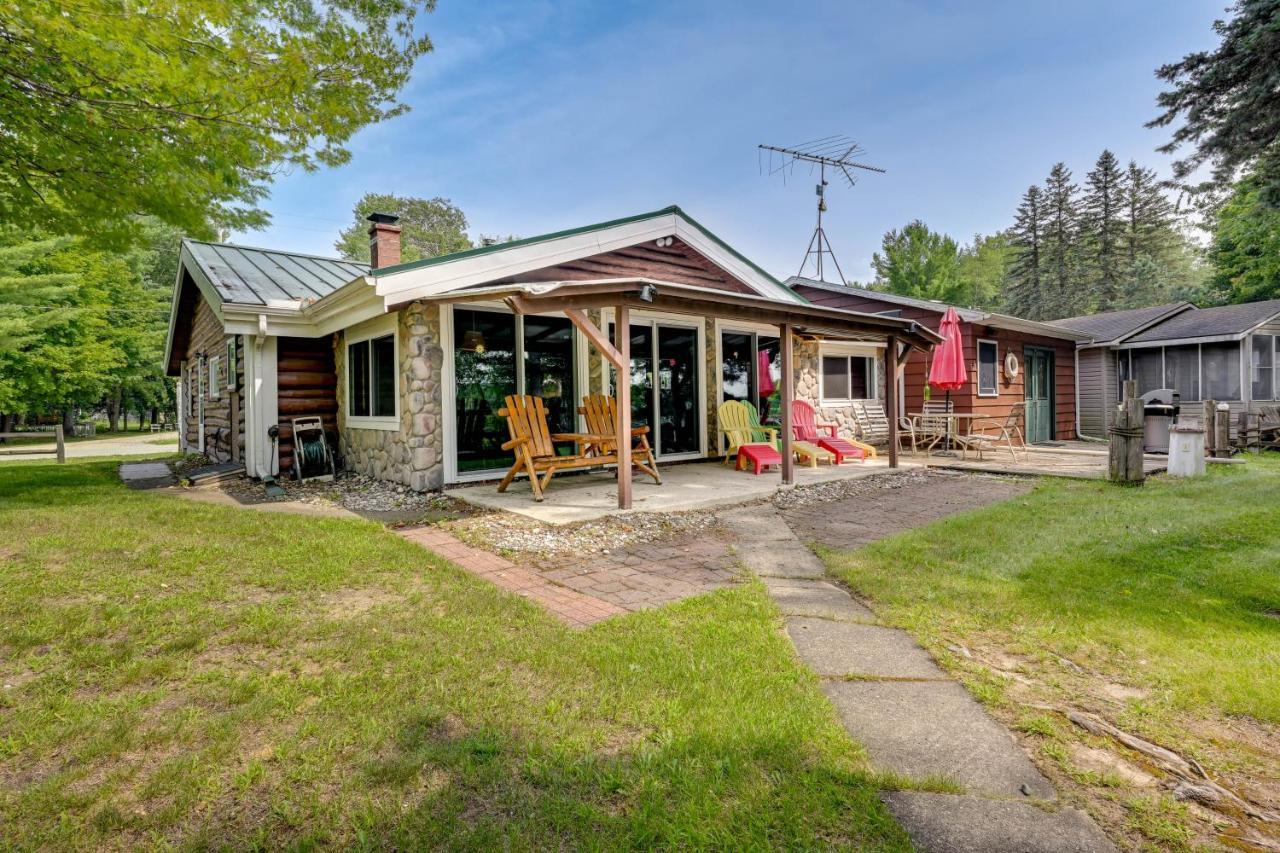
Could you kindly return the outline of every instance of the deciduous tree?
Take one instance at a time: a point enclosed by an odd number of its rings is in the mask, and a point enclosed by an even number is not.
[[[0,175],[0,223],[20,221],[54,233],[89,234],[96,238],[136,236],[137,214],[149,214],[191,233],[206,233],[211,220],[237,229],[262,225],[267,217],[256,207],[277,171],[339,165],[350,159],[345,144],[359,129],[405,111],[397,99],[416,58],[431,47],[427,37],[413,32],[418,12],[432,9],[434,0],[292,0],[280,3],[246,0],[153,3],[134,0],[26,0],[0,5]]]
[[[397,224],[402,228],[401,241],[401,260],[405,262],[446,254],[471,248],[472,244],[466,233],[468,223],[465,214],[449,200],[438,197],[430,199],[397,196],[392,194],[368,193],[359,200],[353,210],[354,224],[343,231],[334,247],[345,257],[355,260],[369,262],[370,253],[367,216],[373,212],[393,214],[401,217]]]

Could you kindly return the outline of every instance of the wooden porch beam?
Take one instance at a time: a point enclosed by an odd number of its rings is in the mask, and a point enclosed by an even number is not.
[[[624,370],[623,365],[629,362],[629,357],[624,356],[620,350],[610,343],[605,335],[587,316],[584,311],[578,308],[564,308],[563,312],[571,322],[588,340],[619,372],[620,377]]]
[[[618,305],[615,310],[614,345],[608,348],[617,356],[615,388],[617,409],[615,438],[617,459],[617,496],[619,509],[628,510],[632,508],[632,470],[630,342],[629,309],[624,305]],[[596,328],[583,316],[587,326]],[[601,340],[608,346],[602,334]]]
[[[888,425],[889,459],[889,468],[899,468],[898,449],[898,411],[897,396],[898,382],[903,366],[904,360],[899,353],[897,337],[891,335],[887,338],[886,357],[886,365],[889,369],[886,379],[885,400]],[[912,352],[908,346],[906,353]]]
[[[781,368],[782,426],[781,430],[780,453],[782,457],[781,470],[781,477],[783,485],[791,485],[795,482],[794,465],[792,415],[792,404],[794,397],[793,327],[786,322],[778,325]]]

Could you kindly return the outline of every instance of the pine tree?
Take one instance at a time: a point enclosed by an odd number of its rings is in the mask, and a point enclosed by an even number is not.
[[[1086,254],[1085,280],[1098,312],[1113,311],[1124,301],[1121,245],[1124,223],[1121,214],[1125,188],[1125,177],[1114,154],[1108,150],[1104,150],[1087,176],[1086,187],[1081,205],[1082,248]]]
[[[1072,175],[1065,163],[1059,162],[1053,166],[1045,184],[1045,240],[1044,297],[1032,319],[1072,316],[1089,312],[1089,300],[1087,290],[1078,286],[1077,272],[1079,252],[1077,242],[1080,228],[1077,198],[1079,188],[1072,180]]]
[[[1129,275],[1133,275],[1143,254],[1157,260],[1163,259],[1178,243],[1173,206],[1164,193],[1154,170],[1143,168],[1131,160],[1127,168],[1122,215],[1124,219],[1123,252]]]
[[[1036,184],[1026,190],[1018,207],[1014,224],[1010,232],[1010,242],[1013,252],[1005,284],[1004,309],[1017,316],[1038,317],[1042,315],[1040,308],[1044,298],[1042,275],[1043,266],[1045,201],[1042,189]]]

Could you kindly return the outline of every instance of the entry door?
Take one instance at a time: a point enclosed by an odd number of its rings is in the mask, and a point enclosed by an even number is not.
[[[1026,407],[1025,439],[1029,443],[1049,442],[1054,439],[1053,360],[1053,351],[1029,347],[1024,353],[1025,369],[1024,391]]]
[[[630,369],[632,422],[634,426],[650,426],[650,437],[660,458],[698,454],[701,450],[701,374],[698,356],[698,331],[696,327],[671,324],[641,322],[631,324],[630,341]],[[612,337],[612,323],[608,331]]]

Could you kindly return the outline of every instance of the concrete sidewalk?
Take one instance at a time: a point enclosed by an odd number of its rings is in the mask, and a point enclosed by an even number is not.
[[[758,574],[786,619],[786,629],[801,660],[823,679],[823,688],[851,736],[866,747],[874,768],[924,782],[945,779],[962,787],[964,794],[937,794],[902,791],[884,795],[885,802],[919,848],[929,851],[1114,851],[1114,847],[1087,814],[1072,808],[1055,808],[1056,792],[1007,730],[987,714],[962,686],[948,677],[905,631],[880,625],[871,610],[825,578],[825,566],[797,538],[777,511],[766,504],[728,512],[721,516],[732,533],[742,562]]]

